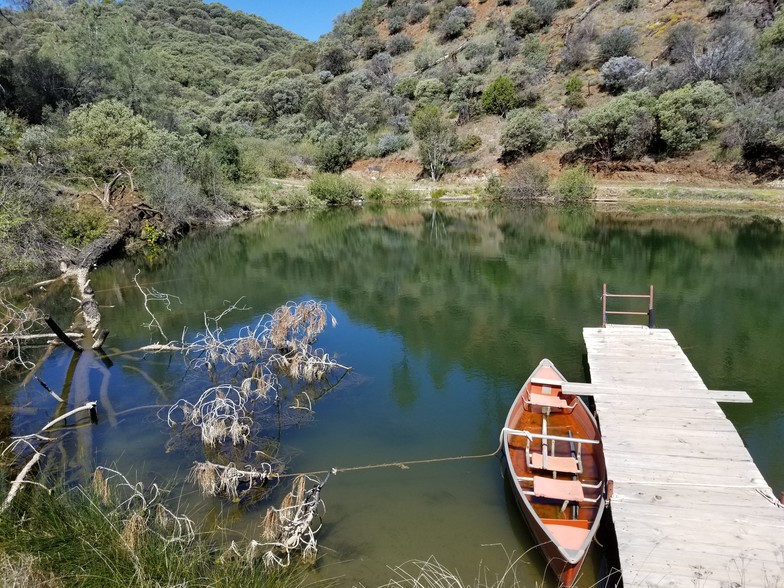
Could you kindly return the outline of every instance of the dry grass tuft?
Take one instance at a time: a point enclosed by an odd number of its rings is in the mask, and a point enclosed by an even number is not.
[[[125,523],[121,532],[121,536],[124,544],[131,553],[135,553],[144,543],[149,529],[145,518],[138,513],[134,512],[131,516]]]
[[[0,584],[5,588],[60,588],[64,585],[50,573],[46,573],[41,570],[39,559],[29,554],[13,556],[0,552]]]

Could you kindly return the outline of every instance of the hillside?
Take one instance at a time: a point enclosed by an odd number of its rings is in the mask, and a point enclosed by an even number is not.
[[[123,201],[131,233],[152,226],[144,239],[153,243],[191,224],[224,219],[240,210],[343,202],[372,190],[373,198],[406,197],[420,191],[451,191],[523,199],[546,196],[550,183],[573,172],[612,182],[698,186],[779,185],[784,168],[784,13],[778,0],[370,0],[336,19],[333,30],[314,44],[255,17],[196,0],[36,1],[1,10],[0,42],[0,251],[6,259],[24,265],[28,250],[50,250],[53,238],[81,248],[119,222],[114,212]],[[320,177],[320,189],[299,190],[320,171],[358,178],[359,187]]]
[[[734,182],[776,178],[781,173],[784,132],[780,92],[784,78],[783,18],[775,21],[776,2],[709,2],[686,0],[639,2],[628,0],[577,2],[553,0],[441,0],[426,2],[398,2],[368,3],[345,16],[331,35],[333,42],[357,54],[349,76],[373,74],[393,90],[383,100],[390,111],[381,134],[406,130],[395,123],[427,101],[437,101],[447,118],[457,121],[458,145],[466,147],[449,162],[459,178],[486,176],[488,171],[507,172],[507,165],[531,155],[553,174],[565,164],[581,160],[591,163],[597,175],[622,179],[644,179],[660,175],[685,181]],[[417,149],[412,146],[402,152],[402,160],[386,166],[391,175],[416,177]],[[488,108],[487,89],[502,76],[513,82],[513,95]],[[514,132],[507,132],[520,108],[538,114],[540,126],[529,121]],[[702,84],[702,96],[678,94],[677,90]],[[545,132],[546,146],[521,138]],[[358,172],[380,163],[363,161],[353,167]]]

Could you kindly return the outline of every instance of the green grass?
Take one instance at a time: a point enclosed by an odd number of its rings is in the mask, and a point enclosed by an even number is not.
[[[203,535],[190,542],[168,542],[161,537],[164,533],[151,518],[142,533],[128,534],[134,511],[103,504],[94,492],[78,487],[69,489],[57,488],[51,494],[37,486],[27,486],[16,498],[9,509],[0,518],[0,568],[21,580],[30,579],[28,584],[20,582],[14,585],[38,585],[81,587],[126,587],[151,588],[161,586],[255,586],[269,588],[288,588],[303,585],[303,576],[299,570],[287,571],[281,574],[268,572],[259,561],[253,566],[237,558],[220,559],[222,549],[215,540]]]

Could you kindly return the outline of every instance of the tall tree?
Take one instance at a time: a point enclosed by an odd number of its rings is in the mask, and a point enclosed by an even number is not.
[[[431,179],[438,180],[448,169],[455,146],[456,138],[455,125],[446,119],[438,106],[430,104],[422,107],[415,113],[412,120],[411,129],[418,142],[420,159],[423,165],[430,175]]]

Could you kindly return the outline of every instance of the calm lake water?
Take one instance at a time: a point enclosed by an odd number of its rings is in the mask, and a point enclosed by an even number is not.
[[[550,357],[569,380],[587,381],[581,328],[600,325],[600,294],[603,281],[613,293],[645,293],[654,284],[658,325],[671,330],[710,389],[748,390],[754,404],[723,406],[775,493],[784,490],[784,461],[780,460],[784,418],[779,382],[783,381],[781,296],[784,291],[784,235],[780,222],[766,218],[703,214],[639,213],[553,208],[487,208],[462,205],[403,208],[367,208],[284,214],[225,230],[195,233],[152,262],[142,257],[119,261],[95,271],[92,279],[110,334],[106,351],[130,350],[164,338],[142,326],[149,319],[132,279],[139,269],[139,282],[179,297],[168,312],[152,303],[168,339],[190,338],[204,329],[204,314],[216,316],[235,300],[244,308],[227,315],[221,324],[231,334],[290,300],[320,299],[338,322],[321,335],[317,344],[353,371],[330,389],[318,388],[313,415],[279,421],[273,413],[262,419],[255,449],[276,451],[292,474],[392,462],[492,453],[497,448],[499,429],[518,388],[541,358]],[[432,556],[470,583],[481,573],[490,579],[533,546],[503,481],[499,461],[493,457],[339,473],[330,477],[322,493],[327,506],[315,578],[336,578],[343,586],[378,586],[397,576],[388,568]],[[188,369],[180,354],[114,355],[108,368],[88,352],[76,363],[67,349],[57,348],[37,374],[75,405],[91,399],[99,400],[99,425],[79,429],[69,439],[68,474],[75,480],[100,464],[117,468],[133,480],[166,482],[181,510],[228,539],[260,539],[259,525],[267,506],[279,502],[280,492],[259,505],[231,505],[204,498],[184,477],[193,462],[209,456],[197,441],[173,435],[160,408],[182,398],[193,400],[212,383],[208,374]],[[1,434],[34,432],[52,417],[57,403],[34,381],[26,386],[17,381],[0,387],[4,399],[18,410]],[[515,569],[524,586],[553,585],[536,550],[519,559]],[[70,286],[53,292],[42,308],[68,325],[73,307]],[[591,586],[597,579],[600,553],[597,549],[580,586]],[[286,384],[287,398],[299,389]]]

